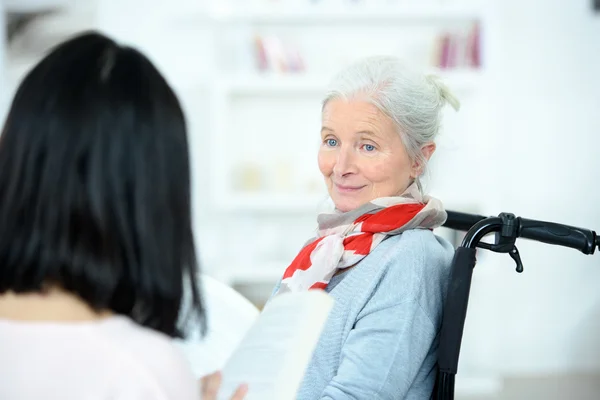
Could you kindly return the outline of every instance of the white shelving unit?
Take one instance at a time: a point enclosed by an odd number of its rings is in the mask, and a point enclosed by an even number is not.
[[[405,48],[413,42],[422,43],[428,39],[420,38],[453,27],[485,23],[485,8],[479,5],[462,1],[418,1],[378,2],[377,6],[336,2],[336,6],[328,6],[333,2],[324,0],[319,4],[283,1],[266,5],[253,2],[231,3],[216,1],[206,14],[187,17],[179,22],[201,21],[210,23],[213,33],[215,58],[212,76],[208,85],[211,95],[210,103],[214,110],[211,116],[211,188],[212,202],[217,212],[228,213],[314,213],[326,196],[324,191],[299,191],[291,193],[265,188],[241,192],[232,187],[234,171],[243,167],[231,165],[247,158],[258,163],[269,157],[259,151],[252,152],[252,143],[242,141],[237,144],[247,150],[247,155],[231,151],[232,143],[249,135],[260,135],[255,142],[267,143],[277,135],[274,127],[266,126],[272,118],[286,125],[284,140],[287,145],[297,146],[299,154],[305,155],[313,149],[315,154],[311,161],[315,163],[316,147],[310,147],[305,135],[312,135],[318,143],[318,108],[333,72],[352,59],[367,54],[371,51],[368,40],[356,43],[355,49],[342,32],[354,35],[361,30],[372,37],[373,51],[401,54],[406,52],[393,44],[397,35]],[[309,61],[305,71],[284,73],[259,70],[251,64],[257,61],[252,58],[253,38],[262,35],[280,35],[290,40],[307,40],[299,45]],[[466,68],[444,69],[429,67],[430,71],[442,76],[451,88],[463,94],[475,93],[484,78],[483,70]],[[263,109],[274,107],[273,117],[260,115],[254,120],[243,111],[261,103]],[[426,35],[401,33],[406,29],[423,29],[429,29]],[[312,114],[301,115],[312,105]],[[418,49],[425,52],[423,44],[415,44]],[[332,58],[327,62],[320,62],[323,56]],[[346,54],[338,48],[346,45]],[[272,170],[277,166],[266,166]]]
[[[305,4],[295,3],[289,6],[286,1],[267,4],[256,4],[250,1],[234,5],[215,1],[213,6],[201,13],[192,12],[185,16],[177,18],[176,23],[180,24],[201,22],[221,25],[228,24],[270,24],[301,25],[326,24],[383,23],[406,23],[415,24],[445,21],[459,21],[480,19],[484,14],[485,8],[476,2],[454,1],[401,1],[378,4],[364,3],[327,4],[328,2],[310,4],[310,0],[306,0]]]
[[[230,24],[241,23],[276,24],[299,24],[303,25],[320,24],[360,23],[367,21],[371,23],[397,23],[401,22],[416,23],[445,20],[471,20],[479,18],[482,14],[478,7],[459,5],[446,5],[429,2],[421,2],[417,3],[391,4],[387,6],[373,6],[358,4],[349,4],[341,6],[333,6],[311,5],[299,7],[287,7],[282,4],[276,4],[253,8],[240,7],[232,8],[214,8],[209,17],[217,23],[226,23]]]
[[[263,96],[282,95],[323,94],[328,84],[329,80],[329,76],[294,74],[285,75],[281,74],[260,74],[259,73],[228,77],[222,77],[214,83],[214,88],[228,96]],[[463,69],[464,70],[448,71],[439,70],[433,71],[439,75],[449,84],[454,88],[463,91],[470,91],[477,87],[482,78],[482,72],[473,70]]]
[[[212,104],[215,108],[213,138],[213,183],[215,202],[221,211],[230,212],[263,213],[274,212],[315,214],[327,199],[325,192],[315,193],[264,193],[258,192],[236,193],[226,186],[228,181],[226,173],[230,167],[227,163],[227,141],[229,137],[227,129],[232,117],[229,105],[239,99],[254,101],[265,98],[274,101],[283,101],[287,98],[294,98],[306,96],[318,104],[327,87],[328,81],[326,76],[310,76],[260,75],[259,74],[230,77],[225,76],[215,81],[212,86],[213,94]],[[468,93],[475,90],[482,79],[482,74],[477,71],[441,71],[440,74],[451,87],[462,93]],[[319,135],[316,130],[313,135]]]

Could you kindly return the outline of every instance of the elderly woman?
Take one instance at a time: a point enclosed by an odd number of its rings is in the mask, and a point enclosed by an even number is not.
[[[458,110],[458,102],[437,78],[413,72],[393,57],[372,57],[357,62],[339,73],[324,100],[322,110],[321,144],[318,155],[318,164],[335,207],[332,212],[318,215],[318,236],[307,243],[287,269],[274,294],[312,289],[325,289],[336,301],[298,394],[298,400],[332,399],[427,399],[432,393],[436,371],[436,355],[442,310],[453,252],[452,246],[431,232],[445,221],[446,213],[440,201],[424,194],[419,180],[436,148],[435,140],[439,130],[443,106],[448,103]]]

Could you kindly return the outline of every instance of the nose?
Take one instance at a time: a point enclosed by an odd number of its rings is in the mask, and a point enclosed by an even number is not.
[[[345,176],[349,174],[356,173],[356,166],[354,154],[352,149],[342,146],[338,152],[334,167],[333,172],[336,177],[341,177]]]

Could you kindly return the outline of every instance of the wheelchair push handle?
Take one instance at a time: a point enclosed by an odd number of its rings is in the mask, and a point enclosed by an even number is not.
[[[496,232],[497,241],[514,240],[518,238],[522,238],[575,249],[587,255],[595,254],[596,248],[600,249],[600,238],[595,231],[551,222],[522,218],[509,213],[502,213],[497,217],[490,217],[453,211],[448,211],[448,217],[443,226],[451,229],[470,232],[473,236],[470,241],[463,242],[464,247],[477,247],[480,239],[486,234]]]
[[[481,215],[465,213],[456,211],[447,210],[447,218],[444,227],[454,230],[463,231],[467,231],[474,225],[480,221],[486,219],[487,217]]]
[[[584,254],[589,255],[594,254],[596,247],[600,247],[600,242],[598,237],[594,231],[550,222],[519,218],[518,236],[526,239],[530,239],[548,244],[572,248],[578,250]]]

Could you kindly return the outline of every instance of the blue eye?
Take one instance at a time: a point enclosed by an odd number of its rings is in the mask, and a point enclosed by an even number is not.
[[[335,147],[337,144],[337,140],[335,139],[327,139],[326,142],[327,145],[331,147]]]
[[[365,146],[364,144],[364,149],[369,152],[376,150],[374,146],[370,144],[366,144]]]

